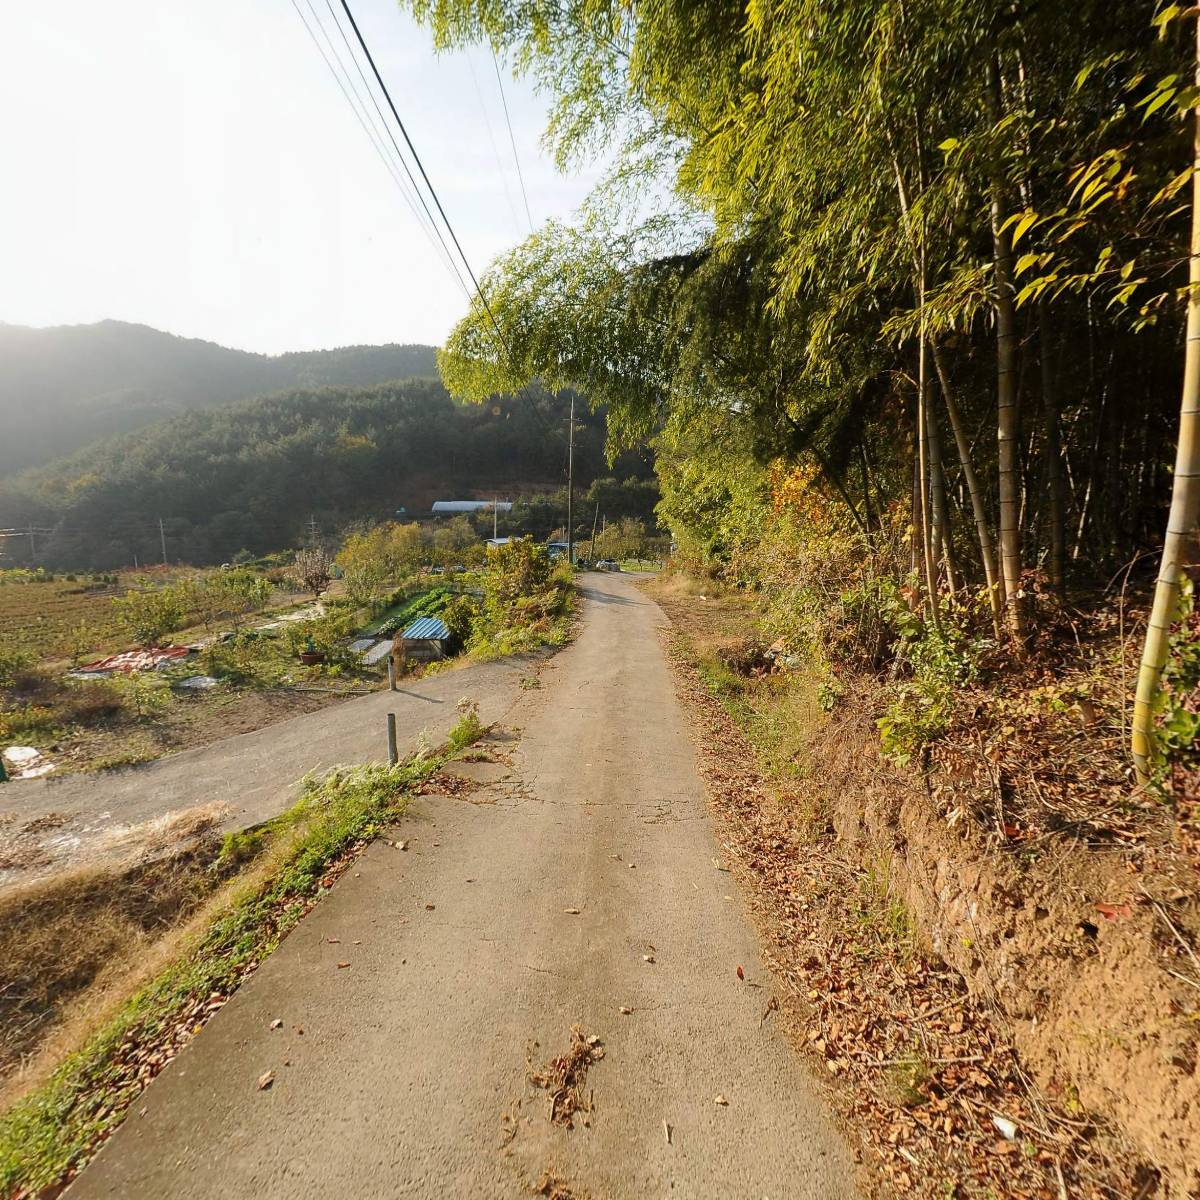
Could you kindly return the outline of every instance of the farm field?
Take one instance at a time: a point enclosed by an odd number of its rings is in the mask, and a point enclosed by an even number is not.
[[[88,626],[93,638],[83,658],[128,648],[129,640],[118,627],[111,601],[145,580],[160,585],[187,577],[195,578],[211,573],[211,568],[157,567],[118,574],[65,576],[60,575],[43,582],[24,573],[0,571],[0,645],[19,645],[30,651],[37,660],[51,662],[68,659],[76,649],[74,632],[81,624]],[[304,601],[302,594],[278,589],[263,614],[283,611]],[[202,632],[197,626],[178,631],[173,640],[184,643]]]
[[[144,682],[118,676],[107,682],[79,684],[63,677],[69,665],[132,647],[129,631],[121,627],[113,601],[131,589],[211,575],[211,571],[183,566],[107,575],[45,578],[25,572],[0,572],[0,650],[10,659],[8,677],[0,688],[0,744],[33,747],[57,773],[129,766],[319,708],[378,684],[351,671],[350,677],[325,678],[322,669],[300,669],[275,631],[258,639],[252,631],[219,661],[234,674],[211,692],[189,692],[174,686],[181,678],[217,667],[212,655],[195,656],[186,664],[165,674],[152,672]],[[312,603],[289,587],[276,587],[263,607],[247,617],[252,624]],[[176,645],[194,642],[213,629],[190,623],[169,636]]]
[[[113,615],[111,599],[125,590],[122,584],[97,581],[82,577],[72,580],[59,577],[50,582],[0,581],[0,643],[25,645],[39,658],[67,657],[71,652],[71,631],[84,622],[95,630],[97,645],[114,645],[121,640]]]

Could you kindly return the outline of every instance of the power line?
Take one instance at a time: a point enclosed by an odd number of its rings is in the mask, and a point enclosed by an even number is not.
[[[400,116],[350,8],[347,0],[339,0],[371,69],[425,184],[483,305],[503,345],[503,339],[493,313],[448,218],[438,195],[430,180],[419,155]]]
[[[501,97],[505,120],[507,126],[519,183],[531,234],[534,228],[524,181],[516,146],[500,71],[494,49],[492,49],[492,59]]]
[[[470,295],[427,208],[423,217],[417,206],[418,201],[425,205],[397,146],[400,164],[408,175],[412,190],[410,194],[378,131],[369,120],[369,115],[324,26],[320,21],[310,1],[305,0],[315,24],[320,28],[333,55],[331,59],[295,0],[291,0],[292,6],[350,108],[425,236],[466,297]],[[390,130],[384,122],[384,130],[390,137]],[[352,98],[351,90],[360,102]]]
[[[519,219],[512,198],[500,153],[487,112],[487,108],[471,58],[468,53],[467,61],[474,87],[490,142],[497,167],[497,172],[501,180],[507,204],[515,226],[519,229]]]
[[[339,0],[375,78],[442,220],[470,278],[480,302],[491,323],[502,351],[512,365],[513,358],[494,313],[482,289],[416,149],[401,118],[360,29],[346,0]],[[529,402],[535,417],[546,434],[550,432],[540,412],[522,387],[518,392]]]
[[[446,257],[446,261],[450,264],[465,296],[469,299],[469,292],[450,256],[449,251],[421,195],[420,191],[380,106],[377,97],[366,76],[333,6],[332,0],[325,0],[326,6],[334,23],[366,93],[370,99],[381,126],[386,133],[396,154],[428,218],[430,226],[437,236]]]

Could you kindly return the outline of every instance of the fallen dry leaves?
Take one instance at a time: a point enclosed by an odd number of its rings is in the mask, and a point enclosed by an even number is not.
[[[1094,1144],[1101,1131],[1085,1115],[1063,1112],[1033,1088],[1011,1048],[953,970],[923,955],[874,952],[863,935],[862,915],[853,902],[855,867],[830,856],[835,847],[800,826],[772,798],[743,736],[718,700],[703,686],[682,646],[668,633],[668,651],[684,699],[698,717],[694,727],[700,770],[728,835],[719,866],[731,865],[747,890],[756,919],[767,930],[770,964],[789,992],[783,1003],[792,1037],[822,1063],[838,1104],[876,1169],[876,1184],[882,1194],[963,1200],[1004,1197],[1008,1200],[1115,1200],[1128,1194]]]
[[[550,1102],[549,1118],[552,1123],[572,1129],[576,1114],[581,1115],[584,1126],[589,1125],[592,1108],[592,1096],[584,1092],[589,1067],[604,1058],[603,1045],[598,1035],[587,1035],[579,1025],[571,1028],[569,1049],[540,1067],[533,1066],[533,1057],[538,1048],[537,1043],[532,1044],[527,1054],[527,1077],[530,1083],[548,1093]]]

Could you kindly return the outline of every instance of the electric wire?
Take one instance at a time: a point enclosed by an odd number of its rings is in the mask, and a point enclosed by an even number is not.
[[[531,234],[535,231],[532,219],[529,203],[517,150],[502,80],[497,59],[493,48],[492,53],[492,59],[501,98],[505,120],[508,130],[514,161]]]
[[[339,0],[391,112],[450,237],[465,267],[481,303],[486,311],[500,341],[504,345],[499,325],[475,274],[463,250],[451,223],[410,137],[351,10],[347,0]]]
[[[375,91],[371,86],[362,68],[360,61],[351,44],[332,4],[332,0],[325,0],[326,6],[367,95],[370,99],[382,127],[386,133],[399,160],[416,194],[420,198],[420,190],[396,141],[386,117],[379,104]],[[442,238],[422,197],[421,202],[430,224],[437,235],[448,260],[450,259],[449,249]],[[454,272],[464,293],[469,301],[470,293],[454,263]]]
[[[300,10],[296,0],[291,0],[292,6],[346,101],[353,112],[360,126],[368,136],[389,173],[393,177],[414,214],[419,217],[415,207],[415,195],[410,196],[393,163],[387,158],[379,132],[373,125],[369,125],[365,115],[366,109],[361,103],[361,99],[351,95],[346,86],[349,79],[339,58],[337,67],[321,44],[308,21]],[[310,0],[305,0],[313,21],[320,29],[332,54],[336,55],[327,31],[320,22]]]
[[[393,181],[417,223],[444,267],[448,270],[469,301],[471,295],[427,210],[424,218],[418,209],[416,201],[421,197],[409,175],[413,193],[409,192],[402,177],[388,154],[381,137],[365,117],[365,105],[360,109],[347,89],[346,83],[353,85],[330,40],[329,45],[342,69],[340,73],[311,27],[300,8],[297,0],[291,0],[292,6],[346,101]],[[328,34],[313,10],[310,0],[305,0],[315,21],[328,41]]]
[[[487,112],[487,108],[472,60],[468,53],[467,62],[495,160],[498,174],[501,180],[507,204],[515,226],[519,232],[520,226],[519,218],[514,204],[499,150]]]
[[[339,0],[375,78],[450,237],[474,286],[476,295],[494,330],[499,346],[512,366],[513,358],[491,306],[465,253],[444,208],[376,64],[347,0]],[[550,435],[551,431],[537,406],[523,387],[517,391],[530,405],[531,411],[545,434]]]

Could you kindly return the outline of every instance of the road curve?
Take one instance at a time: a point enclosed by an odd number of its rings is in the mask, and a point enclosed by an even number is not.
[[[264,1197],[522,1197],[558,1181],[557,1195],[605,1200],[653,1197],[845,1200],[857,1195],[852,1159],[815,1086],[764,1011],[772,986],[731,875],[717,870],[712,820],[657,633],[664,616],[628,579],[584,576],[584,615],[579,639],[543,668],[540,688],[524,692],[511,713],[511,763],[462,764],[477,791],[416,799],[400,825],[408,851],[377,842],[148,1090],[130,1117],[68,1191],[70,1199]],[[570,1131],[550,1122],[548,1097],[527,1080],[527,1068],[566,1050],[575,1025],[601,1038],[605,1056],[589,1070],[585,1092],[594,1109]],[[268,1091],[256,1086],[265,1071],[276,1074]]]
[[[307,772],[324,770],[336,764],[387,760],[386,713],[395,712],[401,753],[412,751],[423,733],[437,744],[458,719],[457,701],[465,695],[479,702],[481,719],[488,723],[502,719],[520,692],[520,680],[536,673],[545,656],[532,655],[465,667],[419,680],[402,681],[398,692],[379,691],[125,770],[10,782],[0,788],[0,812],[8,821],[0,832],[0,862],[32,857],[33,868],[0,867],[0,891],[37,875],[110,854],[123,832],[185,810],[212,805],[224,806],[224,830],[246,828],[278,814],[297,798],[299,781]],[[41,822],[50,827],[40,834],[37,855],[6,854],[7,845],[29,840],[20,831],[24,825]]]

